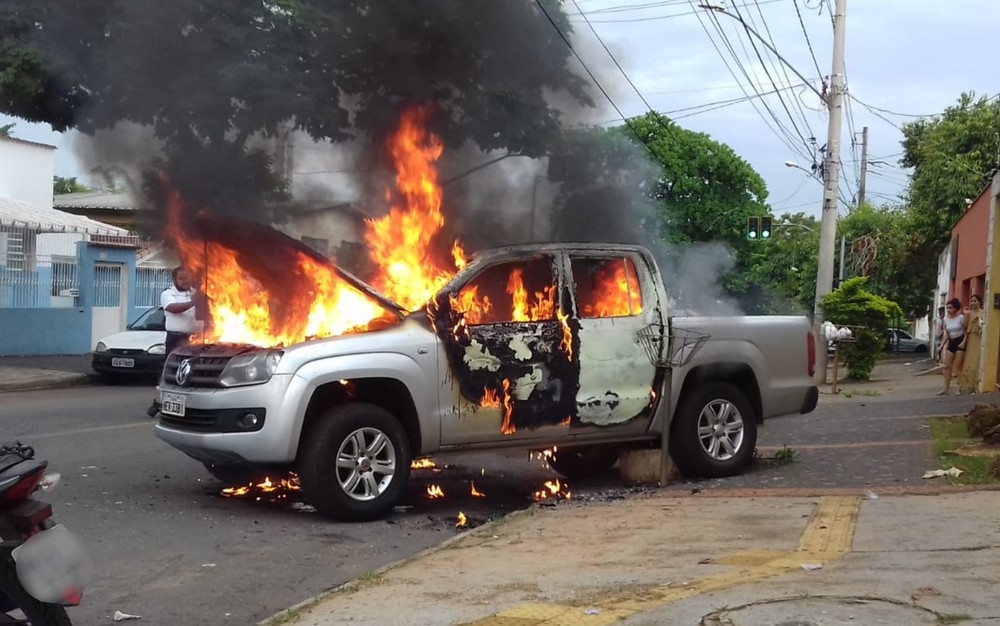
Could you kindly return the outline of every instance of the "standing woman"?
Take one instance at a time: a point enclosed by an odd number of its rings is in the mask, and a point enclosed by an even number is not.
[[[961,375],[964,360],[966,333],[966,316],[961,313],[962,303],[957,299],[953,299],[946,303],[946,314],[943,321],[947,336],[947,341],[943,374],[944,378],[944,389],[936,395],[948,395],[952,378]]]
[[[983,319],[982,296],[975,294],[970,297],[968,310],[966,314],[966,334],[964,358],[964,363],[959,384],[959,388],[962,393],[976,393],[978,389],[978,382],[982,334],[983,330]]]

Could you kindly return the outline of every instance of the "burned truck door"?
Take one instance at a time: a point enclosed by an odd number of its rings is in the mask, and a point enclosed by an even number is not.
[[[589,252],[570,253],[570,269],[574,286],[574,320],[579,328],[580,387],[577,396],[577,415],[572,424],[574,430],[586,427],[624,425],[641,417],[645,422],[651,419],[652,391],[657,371],[638,339],[637,331],[653,323],[661,323],[661,308],[655,304],[656,292],[645,266],[630,254]]]
[[[569,346],[563,328],[561,273],[556,270],[559,256],[538,254],[499,262],[486,267],[438,300],[439,311],[434,316],[435,328],[445,347],[451,376],[450,384],[443,391],[449,398],[441,398],[445,408],[442,424],[441,440],[444,445],[478,442],[550,438],[566,435],[575,406],[578,369],[568,354]]]

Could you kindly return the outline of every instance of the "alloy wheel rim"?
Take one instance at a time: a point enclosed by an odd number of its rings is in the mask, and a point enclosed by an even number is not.
[[[355,430],[344,439],[338,451],[336,459],[336,474],[339,487],[351,499],[364,502],[376,499],[388,489],[395,475],[397,464],[396,450],[388,436],[379,429],[368,427]]]
[[[742,416],[738,409],[732,402],[722,399],[717,399],[706,404],[699,415],[698,428],[698,438],[703,451],[712,459],[718,461],[726,461],[732,459],[742,448],[744,437],[744,426]]]

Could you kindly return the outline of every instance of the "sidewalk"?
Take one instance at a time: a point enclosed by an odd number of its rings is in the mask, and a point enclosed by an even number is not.
[[[471,531],[415,557],[366,576],[261,623],[317,626],[348,623],[360,626],[463,624],[479,626],[699,624],[705,626],[738,626],[786,624],[996,624],[1000,617],[1000,601],[995,592],[1000,581],[1000,528],[996,522],[1000,491],[979,491],[928,496],[902,496],[867,499],[863,496],[720,498],[658,494],[608,504],[564,502],[553,508],[537,507]]]
[[[893,356],[884,358],[877,363],[868,381],[845,380],[848,371],[842,364],[838,373],[838,394],[832,394],[832,367],[828,367],[827,384],[820,386],[820,403],[835,402],[852,399],[862,398],[868,401],[876,401],[880,399],[894,399],[924,397],[931,398],[943,387],[942,372],[934,359],[925,355],[912,355],[908,357],[902,356]],[[952,387],[953,391],[958,391],[957,380]]]
[[[45,369],[6,366],[0,365],[0,392],[22,391],[59,388],[85,384],[91,379],[84,373]]]

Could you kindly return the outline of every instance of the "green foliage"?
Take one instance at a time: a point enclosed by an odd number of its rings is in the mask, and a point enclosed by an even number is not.
[[[54,195],[59,195],[91,191],[91,189],[85,185],[78,183],[76,177],[66,178],[58,176],[53,176],[53,191]]]
[[[967,199],[975,199],[988,183],[990,174],[997,165],[997,155],[1000,150],[1000,99],[979,97],[971,93],[963,93],[956,104],[946,109],[942,115],[905,124],[902,165],[914,168],[909,191],[909,209],[911,216],[903,251],[899,276],[908,280],[903,288],[907,296],[900,301],[910,314],[925,315],[932,303],[925,296],[923,306],[912,303],[914,293],[931,293],[936,282],[937,265],[927,253],[939,253],[949,241],[951,228],[968,207]]]
[[[822,307],[825,321],[830,321],[838,327],[845,326],[853,326],[855,341],[841,343],[838,349],[848,368],[848,376],[853,379],[867,380],[878,359],[885,347],[885,336],[891,322],[902,317],[902,311],[896,303],[871,293],[864,288],[868,281],[866,277],[855,277],[844,281],[838,288],[823,298]]]
[[[13,129],[16,124],[12,123],[4,125],[0,125],[0,137],[11,138]]]
[[[773,221],[775,225],[771,239],[753,247],[747,272],[749,282],[755,291],[758,312],[768,314],[802,314],[811,315],[814,303],[819,239],[819,224],[815,218],[801,213],[776,215]]]

